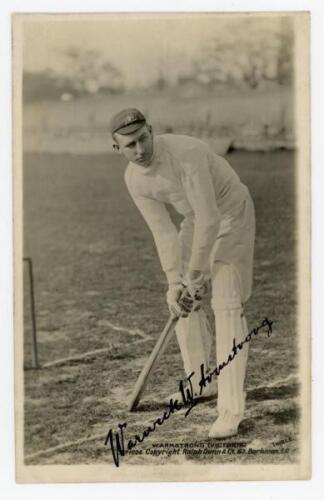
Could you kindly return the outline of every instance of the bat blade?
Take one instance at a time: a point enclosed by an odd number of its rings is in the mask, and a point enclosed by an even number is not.
[[[131,397],[129,401],[128,410],[133,411],[137,406],[144,391],[148,381],[150,375],[164,351],[172,337],[174,328],[179,318],[172,315],[171,314],[152,351],[143,368],[138,378],[133,391]]]

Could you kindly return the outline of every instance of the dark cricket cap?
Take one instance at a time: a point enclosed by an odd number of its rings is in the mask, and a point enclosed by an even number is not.
[[[110,128],[111,134],[118,133],[118,134],[127,135],[133,133],[140,128],[146,123],[146,118],[138,109],[134,108],[129,108],[121,111],[112,117],[110,124]]]

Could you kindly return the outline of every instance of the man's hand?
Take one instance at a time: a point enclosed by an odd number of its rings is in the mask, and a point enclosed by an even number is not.
[[[201,271],[189,271],[183,283],[174,284],[170,285],[167,294],[167,302],[171,313],[176,316],[181,317],[187,317],[191,311],[198,311],[201,307],[202,301],[209,291],[210,285]]]
[[[180,317],[187,317],[191,311],[194,303],[194,301],[190,295],[187,291],[185,285],[178,283],[180,284],[174,284],[170,285],[167,294],[167,301],[170,312],[175,316]]]
[[[184,281],[185,286],[187,291],[191,298],[196,301],[201,302],[208,293],[210,286],[209,282],[206,279],[204,275],[201,271],[189,271]]]

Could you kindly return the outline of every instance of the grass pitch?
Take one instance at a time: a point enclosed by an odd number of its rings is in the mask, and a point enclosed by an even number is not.
[[[24,255],[32,257],[34,265],[40,364],[64,359],[61,363],[31,371],[30,330],[26,283],[24,352],[25,356],[25,452],[27,464],[77,464],[112,463],[111,453],[104,445],[104,437],[90,438],[103,435],[120,422],[128,422],[127,433],[129,437],[140,432],[163,412],[162,398],[175,391],[184,374],[176,339],[172,341],[150,381],[137,412],[127,413],[127,401],[139,373],[168,317],[164,296],[166,284],[149,231],[129,196],[123,181],[124,163],[120,156],[93,156],[26,154],[24,160]],[[212,446],[207,439],[208,429],[216,417],[216,400],[197,405],[187,417],[180,411],[139,445],[137,451],[124,457],[123,462],[140,464],[256,462],[269,463],[290,463],[296,461],[298,449],[298,384],[293,377],[298,369],[296,327],[296,228],[294,155],[288,151],[271,153],[232,153],[227,158],[248,187],[255,202],[257,225],[255,255],[254,291],[246,309],[249,327],[256,327],[265,316],[274,321],[274,332],[270,340],[262,334],[251,341],[247,378],[247,411],[238,436]],[[77,357],[90,351],[95,352],[82,358]],[[36,454],[61,445],[58,449]]]

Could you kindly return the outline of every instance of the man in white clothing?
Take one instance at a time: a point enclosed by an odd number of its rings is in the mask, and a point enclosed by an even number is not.
[[[210,330],[204,311],[193,307],[192,300],[186,301],[186,297],[200,299],[206,288],[206,283],[210,281],[212,288],[211,304],[215,315],[217,364],[227,360],[235,339],[236,345],[245,338],[248,332],[243,306],[251,294],[255,229],[254,206],[248,190],[226,160],[213,152],[207,144],[196,138],[182,135],[168,134],[155,136],[144,115],[138,109],[125,109],[113,117],[111,124],[111,132],[115,142],[114,148],[129,160],[125,175],[126,184],[135,203],[152,232],[162,267],[168,282],[167,301],[170,311],[181,316],[177,324],[176,332],[187,376],[193,373],[190,379],[196,396],[200,395],[201,364],[208,373],[211,344]],[[244,382],[248,352],[248,342],[239,353],[218,375],[218,418],[210,429],[209,436],[219,438],[236,434],[244,415],[245,401]],[[183,218],[179,233],[171,220],[165,204],[171,204]],[[205,389],[201,397],[209,397],[216,392],[212,383]],[[184,285],[188,293],[182,301]]]

